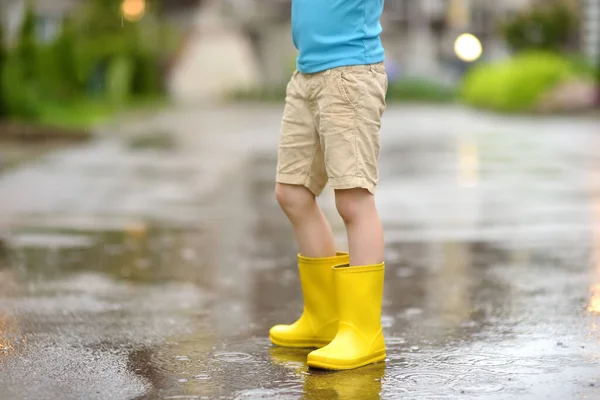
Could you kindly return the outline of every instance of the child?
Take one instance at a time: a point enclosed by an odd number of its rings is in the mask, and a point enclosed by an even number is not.
[[[336,370],[351,369],[386,359],[385,345],[380,322],[384,279],[384,244],[382,228],[375,205],[374,194],[378,180],[379,132],[382,115],[386,106],[387,76],[383,64],[384,52],[380,39],[381,28],[380,21],[384,0],[292,0],[292,33],[294,44],[299,51],[296,70],[288,84],[278,154],[276,198],[293,227],[300,251],[298,262],[304,300],[304,313],[293,325],[278,325],[270,329],[270,339],[276,345],[292,347],[318,347],[307,356],[309,367]],[[327,182],[334,189],[337,209],[346,226],[350,254],[336,252],[332,231],[316,200]]]

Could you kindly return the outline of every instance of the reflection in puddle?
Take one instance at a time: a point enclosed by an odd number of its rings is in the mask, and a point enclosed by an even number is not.
[[[219,361],[230,363],[242,362],[247,360],[251,358],[250,354],[235,352],[221,352],[223,353],[218,353],[214,354],[215,359]]]
[[[591,288],[591,296],[588,308],[588,311],[596,314],[600,314],[600,284],[597,284]]]
[[[382,382],[386,372],[386,363],[378,363],[357,370],[333,372],[308,369],[306,362],[306,358],[310,350],[300,349],[291,349],[271,347],[269,353],[272,361],[275,365],[279,365],[294,373],[297,378],[302,381],[302,389],[303,399],[360,399],[373,400],[381,398]]]
[[[21,271],[16,293],[6,294],[0,305],[0,347],[17,325],[42,348],[53,348],[57,341],[75,349],[92,349],[126,355],[126,370],[148,384],[147,398],[200,399],[249,399],[260,398],[327,399],[466,398],[482,398],[498,391],[507,398],[551,381],[558,370],[567,377],[556,384],[568,387],[561,398],[570,398],[571,367],[584,378],[597,371],[597,361],[583,365],[582,345],[592,354],[596,349],[582,339],[581,319],[573,310],[582,309],[582,287],[588,288],[589,265],[586,256],[570,250],[586,250],[590,242],[581,245],[548,236],[512,240],[478,235],[482,219],[471,214],[476,209],[489,216],[499,207],[495,198],[457,208],[445,207],[450,200],[464,205],[464,198],[448,199],[441,195],[435,209],[422,198],[412,198],[423,218],[402,226],[408,240],[388,241],[389,259],[382,321],[388,345],[388,362],[339,373],[312,371],[305,366],[308,351],[271,347],[266,337],[270,325],[296,317],[302,308],[291,231],[272,198],[271,174],[247,180],[249,197],[241,209],[254,217],[249,231],[235,229],[244,245],[239,247],[224,224],[221,231],[156,228],[144,223],[126,224],[119,229],[56,229],[51,234],[25,231],[20,242],[35,245],[10,247],[11,271]],[[465,139],[459,144],[460,182],[466,187],[478,183],[479,162],[476,144]],[[433,168],[431,159],[410,151],[405,152],[418,168],[419,178]],[[588,311],[600,312],[600,285],[593,286]],[[451,153],[449,183],[455,188],[456,153]],[[20,310],[19,321],[7,320],[2,306]],[[439,228],[468,228],[473,234],[459,236]],[[228,262],[214,262],[213,255],[226,252]],[[433,234],[419,237],[414,232],[425,227]],[[266,170],[271,171],[275,160],[266,158]],[[216,243],[215,237],[227,238],[227,243]],[[55,235],[52,243],[43,235]]]
[[[471,137],[460,136],[459,138],[458,149],[458,161],[459,173],[458,180],[460,185],[464,187],[473,187],[478,184],[479,176],[479,160],[477,142]]]
[[[123,230],[76,229],[72,226],[68,229],[30,229],[14,233],[7,242],[7,267],[19,270],[22,281],[64,277],[76,271],[97,272],[110,275],[117,279],[142,282],[186,281],[205,284],[210,283],[212,275],[211,270],[212,253],[208,231],[175,228],[151,227],[144,222],[126,224]],[[202,252],[202,257],[195,257],[198,252]]]
[[[94,242],[92,238],[86,235],[71,235],[51,233],[39,234],[24,234],[16,235],[11,238],[8,245],[15,248],[43,248],[50,249],[87,248],[93,246]]]
[[[592,222],[591,248],[593,253],[593,262],[595,267],[593,279],[595,279],[595,283],[590,287],[590,298],[588,304],[587,310],[595,315],[600,313],[600,283],[596,283],[596,282],[600,281],[600,196],[598,196],[595,185],[600,177],[600,173],[594,172],[590,174],[591,180],[588,187],[590,200],[590,214]],[[594,319],[592,328],[596,331],[596,322]]]

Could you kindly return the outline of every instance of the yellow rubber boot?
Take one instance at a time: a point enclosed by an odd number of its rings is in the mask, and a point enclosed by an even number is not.
[[[349,254],[338,252],[337,256],[324,258],[310,258],[298,255],[298,263],[300,279],[304,301],[304,310],[302,315],[297,321],[290,325],[278,325],[271,328],[269,337],[273,344],[285,347],[314,347],[318,348],[326,345],[335,337],[338,326],[338,319],[333,278],[333,266],[349,262]]]
[[[381,312],[384,282],[384,263],[376,265],[351,267],[347,265],[340,265],[333,268],[335,289],[339,315],[339,328],[334,340],[328,345],[308,354],[308,367],[332,370],[344,370],[357,368],[365,365],[384,360],[386,356],[386,352],[381,322]]]

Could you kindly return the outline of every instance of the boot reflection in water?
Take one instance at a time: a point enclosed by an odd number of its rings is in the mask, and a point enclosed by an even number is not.
[[[383,363],[376,363],[363,368],[336,373],[328,372],[312,372],[304,377],[304,394],[303,399],[311,400],[324,399],[355,400],[377,400],[381,399],[382,385],[382,380],[385,375],[386,365]]]
[[[308,350],[279,348],[273,346],[270,350],[271,361],[275,364],[283,366],[297,374],[298,378],[303,380],[302,386],[303,392],[302,399],[320,400],[324,399],[357,400],[377,400],[381,398],[382,386],[382,380],[385,375],[386,367],[385,363],[376,363],[363,368],[335,373],[323,371],[307,371],[305,362]]]
[[[307,370],[306,361],[308,353],[312,350],[308,349],[301,349],[280,347],[274,346],[269,349],[271,359],[274,364],[282,366],[296,373],[300,376]]]

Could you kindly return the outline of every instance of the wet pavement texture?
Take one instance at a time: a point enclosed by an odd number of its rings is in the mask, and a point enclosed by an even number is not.
[[[386,232],[387,262],[383,323],[389,352],[386,362],[347,372],[318,372],[306,368],[307,351],[271,347],[266,336],[270,325],[292,321],[301,313],[301,296],[295,265],[296,249],[290,227],[272,196],[279,109],[254,109],[165,112],[131,130],[138,132],[167,128],[174,145],[164,149],[131,147],[127,133],[61,152],[0,176],[0,234],[5,240],[0,266],[0,398],[13,399],[538,399],[600,399],[600,327],[600,169],[598,120],[510,118],[480,114],[457,108],[402,107],[389,109],[382,132],[381,179],[377,200]],[[332,224],[341,249],[345,248],[344,226],[335,212],[331,190],[319,200]]]

